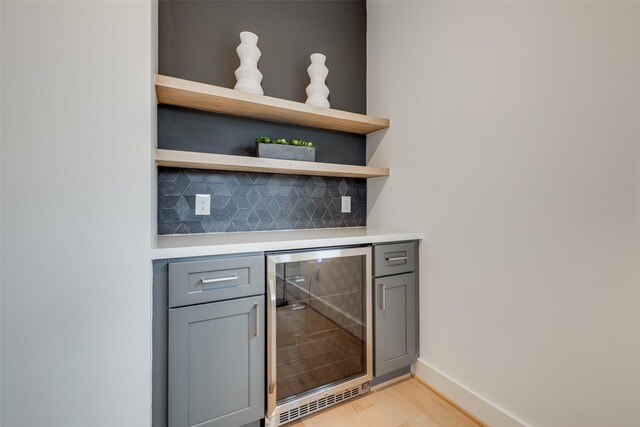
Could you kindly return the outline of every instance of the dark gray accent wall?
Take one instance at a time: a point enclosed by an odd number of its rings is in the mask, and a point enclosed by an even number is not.
[[[305,88],[309,83],[307,72],[310,54],[320,52],[326,55],[329,72],[327,83],[331,91],[330,100],[332,108],[362,113],[366,112],[366,1],[303,1],[161,1],[159,5],[159,73],[175,77],[231,88],[235,85],[234,71],[239,65],[239,59],[235,50],[239,43],[239,32],[247,30],[259,35],[258,45],[262,52],[259,67],[264,76],[262,86],[266,95],[302,102],[306,100]],[[317,162],[364,165],[366,161],[366,140],[364,136],[228,116],[166,106],[158,106],[158,148],[252,156],[256,154],[251,141],[260,136],[313,141],[317,145]]]
[[[365,165],[366,151],[366,141],[364,136],[290,125],[216,114],[200,111],[168,106],[158,106],[158,148],[167,149],[247,156],[256,156],[255,138],[259,136],[267,136],[271,138],[302,139],[315,142],[316,147],[316,161],[320,162],[359,165]]]
[[[240,64],[235,50],[239,43],[239,32],[247,30],[259,35],[258,47],[263,52],[258,65],[264,77],[262,83],[265,95],[302,102],[306,100],[305,88],[310,83],[306,70],[310,63],[309,55],[318,52],[326,55],[329,72],[327,84],[331,92],[330,101],[332,108],[361,113],[366,113],[366,1],[230,1],[159,1],[159,73],[171,76],[231,88],[235,85],[234,71]]]
[[[158,234],[186,234],[193,233],[280,230],[362,226],[366,226],[366,179],[318,177],[290,175],[247,173],[170,168],[159,168],[158,187]],[[195,216],[195,194],[211,194],[211,215]],[[341,196],[351,196],[351,213],[341,213]]]
[[[360,113],[366,113],[366,4],[364,0],[348,1],[272,1],[206,1],[176,0],[159,2],[159,74],[231,88],[235,85],[234,71],[240,65],[236,50],[240,31],[252,31],[259,36],[258,46],[262,52],[259,67],[264,77],[262,83],[265,95],[301,102],[306,100],[305,88],[310,83],[306,70],[310,63],[309,55],[319,51],[327,56],[329,98],[332,108]],[[366,224],[366,180],[342,180],[338,178],[316,178],[275,175],[271,186],[256,187],[256,191],[267,189],[276,193],[259,193],[263,200],[275,200],[268,212],[272,219],[267,223],[264,207],[246,206],[241,209],[251,209],[247,218],[224,217],[220,211],[208,218],[193,215],[194,193],[216,193],[210,183],[197,180],[234,176],[238,180],[247,179],[255,184],[272,176],[259,174],[237,174],[160,169],[158,194],[159,234],[357,226]],[[224,154],[255,156],[254,139],[259,136],[314,141],[316,148],[316,162],[366,165],[366,137],[358,135],[229,116],[175,107],[160,105],[158,109],[158,148]],[[332,194],[343,181],[353,193],[351,215],[337,215],[334,208],[337,199],[314,198],[303,192],[310,185],[328,189],[326,195]],[[279,205],[276,199],[284,190],[301,206],[304,199],[305,208],[290,212],[283,199]],[[178,193],[166,193],[177,190],[167,180],[171,177],[187,177],[187,185]],[[230,192],[231,205],[244,195]],[[245,198],[242,203],[252,203]]]

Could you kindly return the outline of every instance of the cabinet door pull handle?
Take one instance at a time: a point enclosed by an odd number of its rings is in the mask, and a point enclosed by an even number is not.
[[[255,307],[256,317],[256,323],[255,328],[256,326],[255,337],[258,338],[259,338],[260,334],[260,313],[259,306],[260,305],[256,304],[253,306]]]
[[[204,284],[222,282],[236,280],[238,279],[238,276],[234,274],[235,275],[225,277],[206,279],[203,276],[201,279],[201,283]]]
[[[381,298],[381,309],[384,310],[385,310],[386,304],[386,288],[384,284],[380,284]]]
[[[401,256],[397,257],[389,257],[385,258],[387,262],[404,261],[405,261],[409,258],[406,256]]]

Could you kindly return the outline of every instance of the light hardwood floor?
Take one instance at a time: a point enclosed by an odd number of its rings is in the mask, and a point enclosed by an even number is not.
[[[410,378],[348,401],[292,423],[288,426],[303,427],[441,427],[479,427],[477,423],[415,379]]]

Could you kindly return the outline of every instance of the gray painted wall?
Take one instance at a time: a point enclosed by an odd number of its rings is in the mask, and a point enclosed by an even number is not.
[[[151,301],[149,252],[152,235],[151,207],[153,200],[151,147],[155,144],[154,133],[155,97],[153,92],[155,12],[151,1],[97,2],[1,1],[1,167],[0,181],[1,235],[0,425],[8,427],[64,426],[125,427],[146,427],[150,425],[151,383]],[[36,196],[38,209],[28,209]]]

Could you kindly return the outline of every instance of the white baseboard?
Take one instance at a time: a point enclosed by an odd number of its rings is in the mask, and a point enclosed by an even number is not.
[[[469,413],[489,426],[494,427],[524,427],[526,424],[489,401],[483,398],[430,365],[422,359],[418,359],[416,363],[416,368],[415,375],[421,380],[428,384]]]

